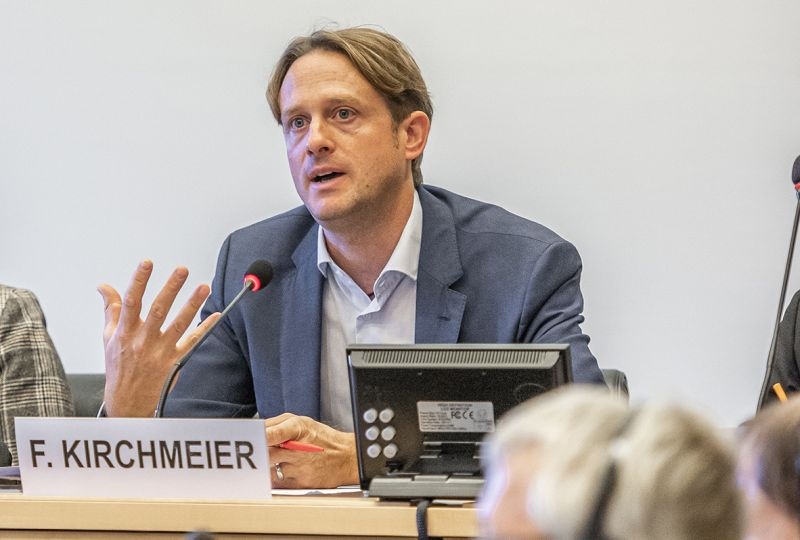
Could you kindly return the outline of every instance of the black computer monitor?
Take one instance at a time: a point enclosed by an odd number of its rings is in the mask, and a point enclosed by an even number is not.
[[[424,486],[443,485],[441,480],[461,487],[429,490],[431,496],[470,496],[475,494],[482,483],[480,467],[480,445],[485,436],[493,431],[500,416],[518,404],[550,389],[572,381],[569,347],[565,344],[415,344],[411,345],[350,345],[347,351],[354,423],[358,453],[360,486],[375,496],[426,497]]]

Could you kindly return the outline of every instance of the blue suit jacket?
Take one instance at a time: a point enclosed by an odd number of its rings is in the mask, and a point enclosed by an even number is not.
[[[417,188],[424,216],[417,287],[415,338],[416,343],[532,343],[570,343],[575,381],[603,383],[598,365],[588,348],[589,339],[581,330],[583,302],[580,287],[581,260],[576,249],[549,229],[496,207],[429,186]],[[263,291],[246,296],[187,363],[166,405],[167,416],[274,416],[286,411],[319,419],[321,322],[323,278],[317,267],[317,224],[303,206],[232,233],[221,248],[211,295],[203,309],[203,317],[223,309],[241,289],[243,274],[254,259],[266,259],[272,263],[275,277]]]

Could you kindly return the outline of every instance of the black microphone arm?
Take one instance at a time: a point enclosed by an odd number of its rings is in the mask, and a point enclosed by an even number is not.
[[[250,265],[244,277],[244,286],[222,312],[220,316],[173,366],[163,385],[154,415],[155,419],[163,417],[165,403],[174,379],[200,345],[207,339],[215,328],[240,300],[249,292],[256,292],[266,286],[272,278],[272,266],[266,260],[257,260]]]
[[[797,202],[787,257],[780,294],[776,319],[767,359],[766,370],[759,397],[757,411],[765,405],[770,389],[769,383],[771,378],[777,346],[778,333],[780,324],[782,318],[785,299],[789,279],[800,218],[800,156],[797,157],[793,165],[792,174],[792,179],[798,200]]]

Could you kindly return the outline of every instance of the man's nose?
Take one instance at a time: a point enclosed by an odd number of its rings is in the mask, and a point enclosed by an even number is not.
[[[306,147],[307,152],[314,155],[332,151],[334,147],[332,138],[330,135],[330,129],[324,121],[317,120],[311,122],[307,136]]]

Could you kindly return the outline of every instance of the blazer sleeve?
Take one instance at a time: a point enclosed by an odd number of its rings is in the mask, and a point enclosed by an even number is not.
[[[589,336],[584,333],[580,326],[583,321],[583,299],[580,287],[580,280],[582,265],[577,249],[568,241],[560,241],[552,244],[537,258],[527,284],[523,308],[525,315],[521,319],[519,340],[523,342],[558,343],[568,343],[570,347],[574,378],[575,382],[604,384],[604,380],[596,359],[589,349]]]
[[[66,379],[63,367],[46,327],[45,319],[38,301],[32,292],[21,289],[13,289],[0,311],[0,439],[8,443],[13,463],[18,462],[15,445],[14,418],[18,416],[72,416],[74,412],[71,394]]]

